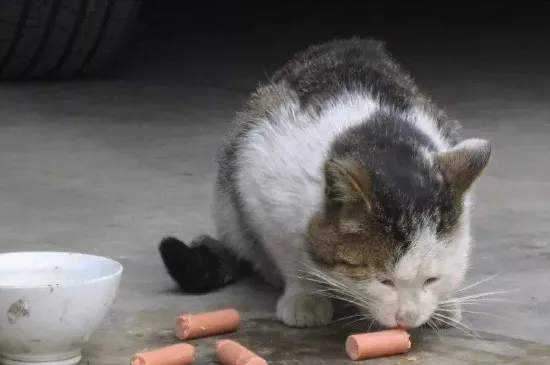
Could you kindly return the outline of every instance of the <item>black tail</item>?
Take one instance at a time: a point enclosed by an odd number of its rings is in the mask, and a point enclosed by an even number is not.
[[[200,236],[188,246],[183,242],[173,237],[164,237],[160,243],[159,251],[168,273],[182,291],[195,294],[204,293],[216,290],[236,281],[250,274],[252,269],[250,264],[239,259],[231,252],[222,246],[221,242],[209,236]]]

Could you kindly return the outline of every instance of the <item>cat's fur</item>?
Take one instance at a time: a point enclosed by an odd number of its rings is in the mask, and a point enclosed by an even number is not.
[[[354,304],[382,325],[392,327],[397,324],[414,327],[427,323],[442,301],[450,299],[462,283],[468,264],[470,244],[470,209],[472,185],[488,163],[491,153],[489,141],[479,139],[459,140],[459,125],[420,92],[410,76],[391,58],[381,41],[354,39],[332,41],[306,49],[277,71],[268,84],[257,89],[236,119],[218,154],[218,170],[213,211],[218,238],[201,237],[189,246],[172,237],[164,238],[159,249],[170,274],[184,291],[205,292],[222,287],[254,269],[275,285],[285,287],[277,305],[277,317],[289,326],[303,327],[327,324],[334,315],[330,295],[343,298]],[[447,314],[459,318],[460,312],[457,306]]]

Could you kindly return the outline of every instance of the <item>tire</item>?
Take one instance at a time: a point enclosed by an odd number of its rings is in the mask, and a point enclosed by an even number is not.
[[[65,78],[79,75],[96,73],[104,69],[124,44],[133,27],[141,5],[141,0],[0,0],[0,79],[59,78]]]

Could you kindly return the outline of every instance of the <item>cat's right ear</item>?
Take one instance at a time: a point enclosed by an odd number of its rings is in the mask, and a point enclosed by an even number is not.
[[[474,182],[481,174],[488,164],[491,154],[491,146],[489,141],[482,139],[475,139],[471,138],[461,142],[449,150],[436,155],[436,160],[442,173],[447,181],[462,193],[464,193],[471,187]]]
[[[329,159],[325,165],[325,196],[327,213],[338,216],[342,223],[347,222],[360,221],[362,216],[371,212],[373,202],[370,176],[367,169],[361,164],[355,161],[348,159]]]

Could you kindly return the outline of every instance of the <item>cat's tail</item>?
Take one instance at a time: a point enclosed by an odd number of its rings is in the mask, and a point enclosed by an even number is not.
[[[252,268],[250,264],[241,260],[223,246],[221,242],[209,236],[204,235],[196,238],[189,246],[175,237],[164,237],[160,243],[159,249],[162,259],[170,277],[175,281],[183,292],[197,294],[210,292],[219,289],[240,279],[252,273]]]

